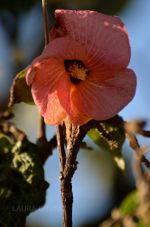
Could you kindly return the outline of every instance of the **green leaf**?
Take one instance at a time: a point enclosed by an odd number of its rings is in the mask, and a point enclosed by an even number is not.
[[[134,214],[134,213],[136,210],[138,206],[138,200],[137,191],[134,191],[129,194],[127,196],[123,201],[120,206],[120,211],[125,214],[130,214],[130,215]]]
[[[48,187],[48,183],[44,179],[44,172],[42,164],[40,158],[40,153],[37,145],[32,143],[27,140],[23,142],[18,141],[13,144],[6,138],[1,136],[0,140],[0,205],[1,203],[0,210],[0,226],[13,226],[15,220],[16,225],[24,217],[28,215],[31,212],[43,206],[45,202],[46,190]],[[2,142],[6,146],[1,146]],[[8,140],[3,142],[2,139]],[[5,151],[7,146],[7,152]]]
[[[31,88],[26,84],[25,77],[28,67],[25,68],[25,69],[18,73],[16,77],[13,82],[10,93],[10,96],[9,107],[13,106],[16,102],[17,103],[23,102],[29,104],[34,104],[31,92]]]
[[[92,129],[88,132],[88,136],[94,141],[94,143],[100,147],[100,149],[107,150],[112,156],[117,164],[119,168],[124,169],[125,165],[124,161],[122,158],[122,151],[121,153],[123,143],[124,143],[125,138],[124,131],[121,125],[122,123],[122,118],[119,116],[117,116],[109,120],[102,122],[100,122],[100,128],[98,129]]]
[[[136,226],[141,227],[149,227],[149,225],[148,225],[143,221],[145,220],[140,219],[138,225]]]
[[[106,121],[102,122],[100,122],[100,126],[99,130],[97,129],[91,129],[88,133],[89,137],[100,147],[104,149],[108,150],[115,156],[121,157],[121,151],[123,143],[124,143],[125,137],[123,128],[121,127],[122,119],[121,117],[117,116],[116,117]]]
[[[119,208],[119,209],[123,215],[128,216],[134,217],[135,215],[137,218],[137,219],[136,223],[135,223],[137,227],[149,227],[148,223],[147,225],[144,219],[141,215],[137,214],[137,212],[139,205],[139,201],[140,203],[138,196],[138,191],[136,190],[137,191],[133,191],[126,196],[126,197],[122,202]]]

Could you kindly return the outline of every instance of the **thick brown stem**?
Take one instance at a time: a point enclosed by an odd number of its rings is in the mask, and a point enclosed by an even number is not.
[[[63,216],[63,227],[72,227],[72,211],[73,201],[72,182],[72,178],[77,168],[77,155],[81,144],[83,139],[87,132],[91,127],[95,126],[95,123],[96,122],[92,121],[82,126],[75,126],[69,122],[65,122],[66,130],[65,136],[63,133],[63,128],[62,126],[58,126],[57,137],[57,142],[59,151],[60,167],[60,184],[61,192]],[[66,143],[67,149],[65,154],[64,146],[64,142],[66,138]]]
[[[63,227],[72,227],[72,210],[73,196],[72,189],[71,178],[64,176],[64,172],[66,161],[66,155],[64,147],[64,142],[65,140],[63,132],[63,128],[62,126],[58,126],[57,133],[57,141],[59,153],[60,167],[60,184],[62,203],[62,207]]]
[[[63,221],[63,227],[72,227],[72,211],[73,199],[72,186],[71,179],[67,179],[62,177],[60,177],[61,196],[62,200],[62,205],[63,211],[62,209]]]
[[[77,168],[77,155],[82,142],[84,137],[89,129],[93,128],[97,128],[101,131],[102,131],[100,127],[99,126],[100,121],[91,120],[93,121],[89,121],[87,124],[80,126],[75,126],[70,122],[65,122],[65,124],[66,130],[64,135],[64,130],[62,126],[58,126],[57,138],[57,142],[59,151],[60,167],[60,180],[61,194],[62,199],[63,221],[63,227],[72,227],[72,209],[73,203],[72,182],[72,178]],[[137,153],[138,154],[142,152],[142,150],[139,145],[134,134],[127,133],[127,131],[125,131],[128,136],[129,142],[130,140],[130,145]],[[149,167],[149,163],[147,159],[142,155],[141,160],[145,163],[147,167]],[[66,146],[67,148],[65,153],[64,144],[66,140]],[[120,127],[123,127],[123,122],[122,120]]]

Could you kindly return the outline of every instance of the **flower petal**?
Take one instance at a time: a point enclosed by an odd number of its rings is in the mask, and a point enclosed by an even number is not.
[[[67,37],[66,38],[62,37],[52,41],[47,45],[42,54],[39,58],[41,59],[53,57],[54,58],[60,58],[64,60],[67,59],[77,59],[83,61],[87,58],[87,53],[84,47],[83,47],[78,43],[74,40],[71,39]]]
[[[66,113],[60,104],[57,94],[57,88],[59,83],[66,78],[65,75],[66,73],[64,67],[63,61],[51,58],[47,59],[45,59],[40,61],[31,67],[33,72],[35,69],[35,74],[34,81],[32,84],[32,89],[31,89],[34,101],[43,117],[44,117],[46,122],[50,124],[59,124],[66,117]]]
[[[86,122],[90,119],[86,114],[79,113],[78,109],[77,111],[75,105],[72,109],[71,105],[70,94],[72,85],[70,80],[69,75],[65,70],[64,59],[79,59],[84,62],[87,57],[86,53],[83,47],[82,47],[77,43],[73,40],[65,38],[58,38],[50,43],[45,49],[42,54],[34,60],[27,73],[26,78],[28,85],[32,85],[32,93],[35,103],[38,107],[40,112],[43,116],[48,124],[57,124],[65,118],[67,113],[71,119],[74,124],[78,124]]]
[[[39,56],[40,57],[36,57],[32,63],[28,68],[27,72],[26,73],[26,77],[25,75],[26,79],[26,82],[28,86],[32,86],[31,85],[35,77],[37,70],[38,72],[41,66],[41,62],[40,64],[41,57]]]
[[[66,112],[64,110],[60,104],[57,94],[57,92],[54,92],[53,94],[49,96],[49,98],[46,110],[44,114],[43,115],[44,118],[46,123],[49,124],[57,124],[57,125],[62,123],[63,121],[67,116]]]
[[[127,33],[123,24],[119,17],[109,16],[99,13],[95,11],[83,10],[84,11],[78,10],[79,11],[71,10],[56,10],[55,13],[56,20],[56,24],[51,31],[51,36],[53,40],[59,37],[68,37],[68,36],[72,39],[76,41],[86,48],[89,52],[89,59],[91,63],[95,62],[93,58],[97,59],[101,62],[108,67],[121,70],[127,66],[129,62],[130,58],[130,49],[128,37]]]
[[[72,92],[71,101],[72,99],[73,104],[80,112],[85,113],[92,118],[98,120],[105,120],[110,118],[114,116],[130,102],[133,97],[135,93],[136,83],[136,79],[135,75],[133,71],[129,69],[126,69],[118,74],[117,76],[111,79],[106,81],[106,83],[98,84],[88,81],[77,88]]]
[[[92,118],[85,113],[80,112],[72,102],[71,95],[74,90],[77,87],[70,83],[70,81],[68,75],[64,81],[63,79],[59,85],[58,90],[58,96],[60,103],[65,110],[72,123],[74,123],[76,125],[80,125],[85,123],[92,119]]]
[[[90,57],[88,52],[85,48],[75,41],[67,37],[61,37],[63,38],[58,38],[50,42],[44,50],[41,56],[35,59],[35,62],[39,60],[39,59],[50,58],[50,57],[57,58],[72,60],[81,60],[90,72],[89,79],[92,80],[99,81],[106,80],[114,76],[114,71],[108,67],[107,67],[98,59],[93,58],[91,62],[90,59]]]
[[[43,51],[41,55],[34,59],[34,60],[27,71],[26,76],[26,81],[29,86],[31,85],[36,74],[36,71],[40,71],[39,70],[41,63],[44,59],[48,59],[53,58],[60,60],[62,63],[63,61],[63,71],[65,70],[64,61],[65,59],[72,60],[80,60],[84,62],[87,58],[87,54],[84,48],[76,42],[75,41],[68,38],[58,38],[58,39],[51,41],[46,47]],[[49,68],[49,66],[47,71],[48,73]],[[57,64],[58,66],[59,68],[59,64]]]

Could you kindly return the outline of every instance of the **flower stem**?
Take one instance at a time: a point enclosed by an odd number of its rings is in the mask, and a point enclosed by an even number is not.
[[[64,138],[63,127],[59,125],[57,131],[57,141],[59,153],[60,167],[60,187],[61,191],[62,207],[62,215],[63,221],[62,219],[63,227],[72,227],[72,210],[73,200],[72,185],[71,181],[72,177],[66,175],[66,169],[69,170],[70,168],[71,167],[67,164],[66,166],[66,153],[64,147]],[[67,151],[68,153],[68,150]],[[68,159],[68,156],[67,157]]]
[[[63,211],[62,213],[63,217],[63,227],[72,227],[72,210],[73,200],[72,185],[71,181],[64,178],[61,178],[60,180],[61,192],[62,203]]]
[[[71,180],[69,177],[69,179],[65,177],[64,172],[66,161],[66,155],[64,147],[64,139],[63,128],[62,126],[58,126],[57,133],[57,141],[59,153],[60,167],[60,185],[61,191],[62,205],[63,227],[72,227],[72,209],[73,197]]]
[[[81,126],[75,126],[70,122],[65,122],[66,131],[64,136],[64,129],[62,126],[58,126],[57,137],[57,142],[59,151],[60,167],[60,183],[61,193],[62,203],[62,207],[63,213],[62,211],[63,219],[63,227],[72,227],[72,209],[73,203],[72,180],[73,176],[77,167],[78,162],[77,161],[77,155],[83,139],[87,132],[93,125],[88,123],[86,125],[79,127]],[[66,138],[66,146],[67,148],[65,153],[64,146],[64,142]]]
[[[44,29],[45,43],[45,47],[49,42],[49,33],[48,18],[47,4],[47,0],[42,0],[42,7],[44,22]],[[37,133],[37,141],[42,140],[40,139],[46,140],[46,129],[43,117],[40,114],[39,116],[38,126]]]
[[[47,4],[47,0],[42,0],[42,6],[44,21],[44,27],[45,41],[45,47],[49,42],[49,33],[48,18]]]

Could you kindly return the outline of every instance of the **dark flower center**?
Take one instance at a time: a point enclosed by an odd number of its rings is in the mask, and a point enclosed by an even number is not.
[[[66,70],[69,74],[70,79],[73,84],[79,84],[81,81],[86,80],[89,70],[87,69],[81,60],[64,60],[65,68]]]

